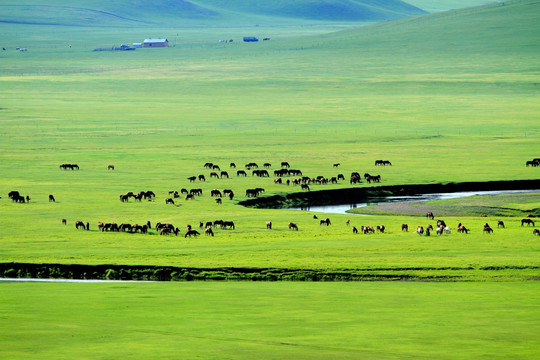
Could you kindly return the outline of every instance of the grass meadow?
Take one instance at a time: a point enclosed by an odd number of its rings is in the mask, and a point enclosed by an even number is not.
[[[453,230],[462,221],[472,233],[425,237],[400,231],[403,222],[413,229],[429,222],[420,214],[331,215],[332,226],[320,226],[312,212],[239,207],[247,188],[263,187],[266,195],[298,192],[298,187],[274,184],[272,173],[284,160],[310,177],[367,172],[382,175],[381,185],[539,179],[539,168],[525,167],[525,162],[539,156],[539,7],[533,0],[508,2],[356,27],[354,23],[259,17],[257,26],[247,21],[231,26],[231,18],[197,26],[192,23],[155,25],[160,16],[150,17],[154,24],[121,25],[104,18],[89,26],[1,23],[0,68],[0,258],[2,262],[147,265],[203,267],[248,267],[403,272],[425,276],[461,278],[473,282],[415,283],[240,283],[236,282],[83,284],[1,283],[0,356],[7,358],[151,358],[361,358],[537,358],[538,288],[540,242],[520,220],[529,213],[538,213],[538,193],[524,201],[501,197],[433,205]],[[179,236],[99,232],[97,221],[124,223],[168,222],[182,229]],[[172,47],[121,52],[92,52],[94,48],[137,42],[149,37],[168,37]],[[236,230],[215,230],[215,237],[183,238],[185,226],[218,219],[234,221]],[[248,162],[272,163],[270,178],[235,176]],[[171,190],[202,188],[204,195],[193,200],[175,199],[177,206],[164,204]],[[119,194],[154,190],[155,201],[120,203]],[[353,235],[345,220],[353,226],[385,224],[386,234]],[[236,197],[218,205],[210,195],[212,189],[232,189]],[[231,178],[210,178],[205,162],[221,165]],[[11,189],[31,198],[30,203],[15,204],[6,196]],[[495,227],[498,218],[507,225],[488,236],[481,232],[485,220]],[[350,187],[347,180],[334,185],[312,185],[310,190]],[[272,40],[244,44],[242,36],[268,37]],[[472,207],[492,204],[486,220]],[[60,170],[62,163],[78,163],[79,171]],[[75,230],[77,220],[90,223],[90,231]],[[374,167],[376,159],[389,159],[394,166]],[[204,173],[207,181],[191,183],[186,178]],[[290,220],[299,224],[298,233],[286,228]],[[273,222],[273,230],[266,230],[265,221]],[[219,43],[218,39],[235,39],[233,43]]]
[[[111,359],[129,356],[137,358],[270,359],[283,358],[306,359],[401,359],[405,358],[426,359],[532,359],[538,357],[539,297],[538,282],[404,283],[379,282],[371,283],[314,283],[298,282],[256,283],[242,282],[148,283],[140,282],[97,284],[20,283],[1,284],[4,295],[0,298],[2,323],[1,350],[4,358],[44,359],[49,358]]]

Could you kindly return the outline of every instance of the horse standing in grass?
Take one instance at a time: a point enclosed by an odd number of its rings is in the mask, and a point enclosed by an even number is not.
[[[535,226],[535,224],[533,220],[525,218],[527,219],[522,219],[521,222],[521,226],[524,226],[522,225],[527,224],[527,226],[530,226],[532,223],[532,226]]]

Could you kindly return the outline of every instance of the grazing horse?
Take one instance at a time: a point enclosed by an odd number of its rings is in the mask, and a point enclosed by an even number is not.
[[[423,226],[419,226],[418,225],[416,233],[417,231],[418,235],[422,235],[424,233],[424,229]]]
[[[468,234],[469,230],[463,225],[460,224],[457,229],[458,232]]]
[[[222,204],[222,199],[221,198],[217,198],[216,200],[215,198],[216,203],[218,204]]]
[[[198,178],[195,176],[190,176],[192,177],[188,177],[188,180],[191,182],[196,182],[194,181]]]
[[[305,184],[301,184],[301,190],[305,190],[310,191],[309,185]]]
[[[489,233],[487,234],[493,233],[493,230],[486,222],[483,229],[483,233]]]
[[[346,225],[349,226],[350,224],[350,219],[347,219],[346,221]]]
[[[524,226],[522,225],[527,224],[527,226],[530,226],[532,223],[532,226],[535,226],[535,223],[530,219],[525,218],[527,219],[522,219],[521,222],[521,226]]]
[[[371,226],[361,226],[361,230],[362,230],[364,234],[375,233],[375,229]]]
[[[331,225],[330,219],[328,218],[327,218],[323,220],[320,220],[320,225],[324,225],[328,226]]]
[[[67,224],[67,221],[64,217],[62,220],[62,224],[65,225]]]
[[[75,225],[76,229],[79,229],[79,227],[82,227],[83,231],[84,230],[86,229],[85,224],[81,221],[76,221]]]
[[[401,226],[401,230],[404,231],[408,232],[408,225],[406,224],[402,224]]]
[[[272,229],[272,222],[270,221],[266,221],[266,228],[268,229]]]
[[[263,166],[265,168],[270,168],[271,167],[271,163],[264,163]]]
[[[165,203],[168,204],[173,204],[173,205],[175,204],[173,199],[171,198],[166,198]]]
[[[48,198],[49,198],[49,202],[55,202],[55,199],[53,195],[51,193]]]
[[[432,219],[432,220],[434,219],[434,215],[433,212],[429,211],[426,213],[426,218]]]
[[[230,163],[230,168],[236,168],[236,164],[233,162]]]
[[[246,197],[258,197],[260,193],[260,190],[256,188],[254,189],[246,189]]]
[[[115,166],[111,164],[112,165],[108,165],[108,170],[115,170]]]
[[[294,222],[290,222],[288,225],[288,228],[291,229],[298,231],[298,227]]]
[[[191,238],[192,234],[194,236],[198,236],[201,234],[198,231],[194,230],[190,230],[186,232],[185,237],[186,239],[189,235]]]
[[[215,172],[211,172],[210,174],[210,178],[216,177],[214,178],[219,178],[219,175]]]
[[[334,163],[333,166],[334,168],[338,168],[340,165],[340,163]]]
[[[205,230],[205,235],[212,236],[213,238],[214,234],[214,233],[211,227],[206,227]]]
[[[214,189],[212,190],[211,191],[211,197],[215,197],[214,196],[218,197],[222,197],[222,195],[221,191],[217,190],[218,189]]]
[[[376,227],[377,231],[382,232],[380,233],[384,233],[385,229],[385,226],[383,225],[379,225],[377,226]]]
[[[204,175],[200,174],[199,176],[198,174],[198,180],[201,181],[205,181],[206,180]]]
[[[237,176],[247,176],[247,173],[243,170],[238,170],[237,172]]]
[[[284,161],[285,162],[281,162],[281,167],[284,168],[290,168],[290,166],[288,162]]]
[[[357,234],[358,233],[358,229],[354,226],[353,225],[352,230],[353,234]]]
[[[235,225],[233,221],[224,221],[221,223],[221,227],[222,229],[226,229],[228,228],[233,230],[235,229]]]
[[[229,178],[229,175],[227,171],[221,171],[220,173],[220,177],[222,178],[224,177]]]
[[[533,231],[533,235],[537,235],[540,236],[540,230],[538,229],[534,229]]]
[[[503,227],[501,228],[505,228],[504,222],[499,220],[498,223],[498,228]]]

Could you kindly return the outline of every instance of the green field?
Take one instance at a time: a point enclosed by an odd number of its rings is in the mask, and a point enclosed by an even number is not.
[[[234,9],[220,1],[181,2],[163,12],[169,2],[140,2],[128,8],[116,2],[73,2],[69,8],[58,2],[0,4],[0,263],[189,266],[194,268],[276,268],[406,275],[419,279],[473,280],[475,283],[181,284],[1,284],[2,292],[11,295],[0,299],[10,327],[0,330],[0,337],[12,346],[0,346],[0,354],[17,359],[34,352],[40,358],[115,358],[129,354],[141,359],[156,348],[139,338],[150,333],[157,343],[167,342],[167,329],[161,330],[156,318],[135,336],[98,334],[103,324],[88,320],[95,312],[111,313],[136,294],[134,304],[153,293],[164,295],[159,305],[162,319],[169,313],[165,309],[197,303],[189,318],[224,301],[219,311],[207,313],[208,322],[230,312],[225,327],[242,328],[242,322],[234,314],[249,306],[254,293],[294,311],[304,305],[300,293],[308,297],[307,310],[298,327],[292,321],[272,323],[300,337],[301,345],[272,355],[282,341],[278,331],[258,332],[254,341],[243,341],[243,352],[208,325],[184,350],[186,357],[219,358],[222,350],[226,357],[354,358],[362,348],[368,358],[535,358],[534,341],[523,335],[534,333],[538,312],[534,295],[539,274],[540,242],[520,220],[528,214],[539,214],[538,193],[519,199],[504,196],[430,204],[453,230],[450,235],[424,237],[400,231],[404,222],[412,229],[429,222],[420,212],[330,215],[332,226],[320,226],[313,212],[244,208],[237,203],[246,199],[245,189],[264,187],[264,196],[302,191],[299,187],[274,184],[273,171],[286,161],[307,176],[346,176],[338,184],[310,185],[311,190],[348,188],[350,172],[381,174],[381,185],[539,179],[540,167],[526,167],[524,162],[540,156],[540,7],[535,1],[519,0],[424,15],[397,1],[375,11],[378,17],[346,19],[338,14],[363,14],[364,5],[372,8],[377,1],[332,2],[332,11],[323,19],[305,2],[277,2],[249,11],[239,1]],[[338,327],[350,315],[366,305],[344,307],[346,300],[335,300],[336,294],[346,294],[347,299],[369,294],[368,304],[385,313],[389,320],[379,328],[378,335],[392,328],[390,336],[368,342],[344,337],[347,327]],[[428,326],[399,347],[396,321],[403,311],[388,303],[400,292],[411,301],[406,306],[410,314],[416,303]],[[98,232],[97,222],[173,224],[181,229],[179,236]],[[66,347],[61,344],[67,333],[78,332],[61,307],[81,308],[81,325],[99,350],[87,353],[82,339]],[[188,223],[199,230],[199,223],[221,219],[235,222],[235,230],[215,229],[215,237],[183,238]],[[429,301],[418,302],[413,297],[428,294],[443,299],[458,290],[456,304],[475,293],[475,304],[468,309],[457,305],[443,316],[444,302],[429,308]],[[149,38],[168,38],[171,46],[165,49],[92,52]],[[483,301],[491,305],[481,321],[474,323],[486,336],[472,342],[458,334]],[[236,176],[245,164],[271,162],[270,178]],[[416,1],[410,3],[429,12],[485,3]],[[164,204],[169,192],[200,187],[204,194],[194,200],[175,199],[175,206]],[[313,331],[324,328],[321,309],[339,307],[328,337]],[[155,201],[119,202],[119,194],[153,190]],[[385,234],[354,235],[350,226],[385,224]],[[21,316],[32,309],[41,309],[48,304],[40,301],[55,292],[49,303],[55,309],[42,322],[37,315]],[[210,195],[211,189],[234,190],[235,198],[218,205]],[[209,161],[228,171],[230,178],[210,178],[210,171],[202,166]],[[494,234],[482,234],[482,223],[504,219],[506,229],[495,228]],[[276,316],[274,310],[251,313],[251,325]],[[114,314],[123,319],[108,331],[127,329],[131,310]],[[26,204],[12,203],[7,193],[16,190],[32,199]],[[522,314],[501,324],[492,319],[508,309]],[[351,331],[366,332],[377,324],[377,316]],[[513,340],[499,330],[517,329],[512,335],[521,341],[515,347],[505,345]],[[149,318],[150,301],[143,300],[138,316]],[[32,327],[49,345],[21,333]],[[78,163],[80,171],[59,170],[60,163]],[[243,43],[244,36],[270,37],[270,41]],[[449,344],[445,350],[432,333],[442,331]],[[166,346],[162,358],[176,357],[180,350]],[[456,328],[442,330],[438,324],[452,318]],[[90,224],[90,231],[75,230],[75,220]],[[374,166],[375,159],[391,159],[393,166]],[[208,180],[192,183],[186,178],[203,173]],[[185,323],[186,332],[199,332],[198,324]],[[456,234],[459,221],[472,233]],[[405,327],[411,329],[419,318],[408,317]],[[289,221],[298,223],[299,232],[287,229]],[[507,292],[504,302],[497,304],[495,295]],[[179,305],[166,300],[186,295]],[[169,324],[172,334],[183,325]],[[265,221],[272,221],[273,229],[266,230]],[[231,338],[244,339],[243,334],[233,333]],[[387,355],[384,351],[391,343],[394,347]],[[382,303],[376,303],[380,287]]]
[[[540,322],[538,282],[504,283],[310,283],[300,282],[264,283],[198,283],[27,284],[1,284],[3,295],[0,299],[2,324],[0,353],[4,358],[47,359],[110,359],[123,357],[166,359],[178,358],[229,359],[257,358],[264,359],[359,359],[413,359],[533,359],[538,357]]]

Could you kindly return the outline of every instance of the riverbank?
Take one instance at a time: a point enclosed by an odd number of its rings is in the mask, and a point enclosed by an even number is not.
[[[4,281],[23,279],[39,281],[45,279],[92,281],[246,281],[298,281],[321,282],[346,281],[417,281],[440,282],[473,281],[523,281],[540,280],[538,276],[540,266],[480,266],[446,267],[368,268],[334,270],[326,269],[249,268],[235,268],[231,267],[215,268],[189,268],[165,266],[96,265],[70,264],[0,263],[0,277]]]
[[[329,205],[349,204],[351,205],[373,199],[382,198],[392,196],[412,196],[422,194],[445,193],[476,191],[521,190],[540,189],[540,180],[535,180],[496,181],[484,182],[473,182],[426,184],[362,187],[357,187],[342,189],[323,190],[310,192],[297,192],[284,195],[276,195],[251,199],[239,202],[239,204],[247,207],[260,208],[275,208],[308,207],[312,206]]]

